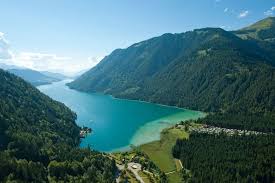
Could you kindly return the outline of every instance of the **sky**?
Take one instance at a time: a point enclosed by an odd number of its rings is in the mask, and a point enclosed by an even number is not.
[[[94,66],[105,56],[111,53],[114,49],[121,48],[125,48],[137,42],[161,35],[165,33],[180,33],[198,28],[209,27],[220,27],[227,30],[235,30],[246,26],[266,17],[275,15],[275,0],[134,0],[23,0],[0,0],[0,63],[17,65],[37,70],[46,70],[54,72],[58,72],[71,75]]]

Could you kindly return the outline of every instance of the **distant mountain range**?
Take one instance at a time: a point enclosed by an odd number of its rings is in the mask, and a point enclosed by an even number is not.
[[[30,69],[25,68],[12,65],[8,65],[0,63],[0,68],[1,68],[20,77],[29,82],[35,86],[47,84],[49,84],[53,82],[55,82],[66,79],[68,77],[58,73],[54,73],[46,71],[37,71]]]
[[[46,76],[60,80],[68,79],[69,77],[59,73],[55,73],[47,71],[41,71],[39,72]]]
[[[10,65],[2,63],[0,63],[0,68],[4,70],[13,69],[26,69],[23,67],[16,66],[14,65]]]
[[[275,18],[271,17],[260,21],[248,27],[235,31],[226,31],[220,28],[205,28],[178,34],[167,34],[137,43],[125,49],[120,49],[114,50],[111,54],[106,57],[96,66],[69,84],[70,87],[79,90],[89,92],[100,92],[112,95],[116,97],[141,100],[183,107],[210,112],[214,112],[215,115],[210,114],[205,122],[222,126],[241,128],[251,128],[261,130],[275,128]]]

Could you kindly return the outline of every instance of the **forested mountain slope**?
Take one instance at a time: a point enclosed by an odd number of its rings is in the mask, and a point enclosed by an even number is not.
[[[49,84],[53,82],[54,82],[62,80],[56,77],[49,76],[45,74],[38,71],[33,70],[29,69],[8,69],[9,72],[14,74],[22,78],[26,81],[31,83],[32,85],[36,86],[45,84]]]
[[[263,48],[263,53],[261,54],[265,54],[267,61],[268,59],[273,66],[275,65],[275,17],[270,17],[256,23],[252,25],[237,31],[234,31],[233,33],[245,40],[252,42],[256,42],[257,43],[259,47]]]
[[[179,34],[167,34],[135,44],[125,49],[118,49],[105,58],[96,66],[68,85],[72,88],[89,92],[101,92],[114,95],[115,97],[135,99],[195,109],[210,112],[214,112],[215,115],[209,115],[204,122],[227,127],[256,129],[265,131],[275,129],[275,70],[274,65],[275,56],[273,40],[275,39],[274,18],[268,18],[248,27],[234,32],[230,32],[217,28],[209,28],[199,29]],[[247,32],[258,36],[245,36]]]
[[[75,124],[76,114],[64,105],[51,99],[29,84],[20,78],[14,75],[0,69],[0,163],[0,182],[7,182],[11,181],[22,182],[47,182],[51,181],[80,182],[113,182],[116,170],[114,162],[96,152],[78,148],[79,142],[79,127]]]

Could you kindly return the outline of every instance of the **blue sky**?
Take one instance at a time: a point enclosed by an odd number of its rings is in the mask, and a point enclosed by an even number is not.
[[[113,50],[117,48],[124,48],[134,43],[169,32],[174,33],[182,32],[196,28],[209,27],[221,27],[228,30],[237,29],[252,23],[261,19],[275,14],[275,0],[135,0],[35,0],[0,0],[0,39],[6,42],[5,50],[13,56],[11,63],[17,64],[39,70],[50,70],[58,72],[72,73],[94,65],[99,59],[108,54]]]

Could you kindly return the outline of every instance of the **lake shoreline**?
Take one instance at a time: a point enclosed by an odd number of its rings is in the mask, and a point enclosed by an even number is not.
[[[66,86],[71,89],[76,91],[88,94],[97,94],[101,95],[108,96],[114,99],[130,101],[137,102],[152,104],[153,104],[165,107],[174,108],[183,110],[196,111],[196,112],[198,111],[203,113],[208,114],[207,112],[197,110],[188,108],[189,107],[181,107],[174,105],[160,104],[162,103],[153,102],[153,101],[151,102],[143,100],[137,99],[120,98],[115,96],[111,94],[107,94],[102,92],[90,92],[86,91],[78,90],[74,88],[69,86],[69,82],[65,84],[67,85]],[[73,81],[72,79],[71,81]]]
[[[53,83],[54,84],[40,86],[38,89],[52,98],[63,103],[73,111],[75,111],[77,115],[76,123],[80,126],[86,126],[93,129],[93,133],[81,141],[80,147],[85,147],[89,146],[96,150],[104,152],[121,152],[129,150],[132,144],[136,146],[159,140],[160,136],[162,130],[173,126],[181,121],[183,121],[205,117],[207,113],[188,109],[175,106],[171,106],[145,101],[121,98],[118,98],[111,95],[95,92],[84,92],[69,88],[70,87],[66,84],[73,80],[67,79],[62,81]],[[112,134],[112,142],[107,138]]]

